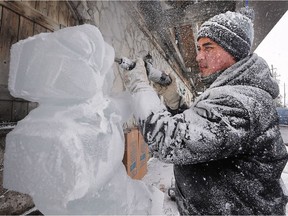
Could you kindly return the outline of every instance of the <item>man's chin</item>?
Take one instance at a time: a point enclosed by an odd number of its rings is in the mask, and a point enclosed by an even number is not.
[[[210,75],[212,73],[210,73],[206,71],[201,70],[200,73],[201,77],[206,77]]]

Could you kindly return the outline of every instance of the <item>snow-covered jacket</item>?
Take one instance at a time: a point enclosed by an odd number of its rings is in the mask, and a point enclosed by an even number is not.
[[[189,109],[180,114],[173,116],[166,110],[162,108],[154,112],[147,117],[139,120],[142,133],[153,154],[163,161],[175,164],[174,169],[176,184],[176,197],[179,210],[181,214],[235,214],[256,215],[260,214],[277,215],[285,214],[285,207],[287,200],[280,185],[281,174],[287,161],[287,152],[279,131],[278,118],[273,100],[279,93],[278,84],[271,78],[269,68],[266,62],[254,53],[228,68],[197,98]]]

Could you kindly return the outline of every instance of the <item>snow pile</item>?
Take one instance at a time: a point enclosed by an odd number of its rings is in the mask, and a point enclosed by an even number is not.
[[[75,27],[66,28],[53,33],[43,33],[14,44],[11,50],[11,59],[9,79],[9,90],[14,97],[22,98],[39,103],[39,107],[35,109],[23,120],[18,123],[14,130],[7,135],[4,162],[4,187],[13,190],[31,195],[37,208],[44,214],[150,214],[159,214],[163,203],[163,194],[148,187],[141,181],[132,180],[126,173],[122,160],[124,152],[124,139],[122,127],[126,110],[130,110],[125,105],[125,97],[111,98],[108,91],[112,88],[113,74],[111,67],[114,60],[114,49],[104,42],[100,31],[95,27],[87,24]]]

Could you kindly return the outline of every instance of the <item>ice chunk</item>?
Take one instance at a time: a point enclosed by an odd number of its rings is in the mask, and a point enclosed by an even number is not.
[[[62,103],[83,101],[93,97],[99,90],[102,90],[104,82],[102,78],[106,78],[101,73],[105,74],[106,70],[109,69],[106,65],[112,63],[114,58],[114,52],[111,47],[105,44],[101,34],[98,29],[90,25],[78,26],[76,31],[71,28],[66,28],[54,33],[43,33],[19,42],[11,47],[11,59],[9,77],[9,90],[13,96],[23,98],[30,101],[50,103]]]
[[[122,160],[124,152],[124,139],[122,127],[123,119],[127,117],[129,103],[125,103],[127,96],[109,96],[113,78],[112,64],[114,60],[114,49],[105,43],[100,32],[95,26],[85,25],[81,26],[66,28],[53,33],[40,34],[17,43],[12,47],[11,66],[9,77],[9,88],[13,96],[39,102],[40,106],[31,111],[27,117],[18,123],[14,130],[7,135],[4,159],[4,171],[3,184],[5,188],[29,194],[33,197],[36,207],[44,214],[147,214],[161,214],[161,204],[163,200],[163,194],[139,181],[133,180],[127,176]]]

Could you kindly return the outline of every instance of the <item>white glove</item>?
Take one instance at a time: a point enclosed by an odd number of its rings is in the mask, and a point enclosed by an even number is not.
[[[147,88],[151,88],[149,84],[148,78],[146,73],[146,69],[144,63],[144,61],[140,58],[138,58],[136,62],[136,65],[134,69],[130,70],[121,70],[123,82],[124,82],[124,85],[128,91],[129,91],[133,94],[139,91],[147,89]]]
[[[132,98],[131,103],[133,112],[135,116],[138,121],[146,119],[151,113],[155,113],[165,109],[164,105],[161,102],[157,94],[153,88],[149,84],[149,83],[144,62],[141,58],[137,58],[135,69],[129,70],[121,70],[121,75],[125,86],[128,91],[132,94]]]

